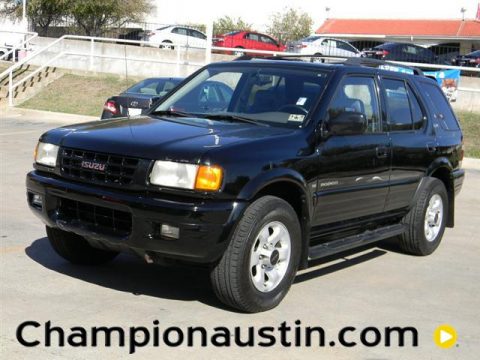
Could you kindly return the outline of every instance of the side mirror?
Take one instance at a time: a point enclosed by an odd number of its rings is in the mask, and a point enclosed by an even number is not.
[[[342,111],[337,115],[333,117],[331,115],[326,124],[326,129],[329,135],[357,135],[362,134],[365,132],[367,125],[366,119],[364,114],[358,112]]]

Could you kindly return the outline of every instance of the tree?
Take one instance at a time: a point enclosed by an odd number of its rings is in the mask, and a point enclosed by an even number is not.
[[[46,35],[49,27],[51,23],[63,17],[67,11],[69,0],[28,0],[26,13],[33,28],[41,35]],[[0,2],[1,9],[1,13],[8,16],[19,19],[22,15],[23,2],[16,0],[5,0]]]
[[[267,28],[267,33],[277,38],[283,42],[296,41],[311,34],[313,25],[313,20],[308,13],[292,8],[286,8],[281,12],[277,12],[272,15],[270,23]]]
[[[251,30],[252,26],[251,24],[247,23],[239,17],[237,18],[233,18],[229,16],[224,16],[214,21],[213,26],[213,34],[218,35],[226,34],[226,33],[234,31]]]
[[[86,35],[91,36],[101,36],[106,28],[114,26],[119,28],[129,22],[140,22],[145,14],[149,12],[151,8],[150,0],[104,0],[100,1],[96,0],[68,0],[71,2],[69,14],[74,18],[78,26],[83,29]]]

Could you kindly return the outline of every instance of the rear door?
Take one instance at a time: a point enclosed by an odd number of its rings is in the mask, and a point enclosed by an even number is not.
[[[386,110],[392,149],[392,158],[390,182],[390,188],[385,211],[395,210],[409,207],[419,184],[426,171],[427,166],[433,161],[437,147],[435,136],[432,130],[428,128],[426,108],[413,84],[404,79],[391,76],[384,76],[381,81],[384,106]]]
[[[361,112],[367,120],[367,129],[363,135],[328,136],[322,140],[317,149],[319,160],[316,205],[313,222],[314,226],[336,223],[351,219],[358,219],[382,213],[385,205],[389,183],[390,152],[389,139],[382,122],[378,89],[376,79],[373,75],[348,75],[342,81],[328,108],[328,113],[326,121],[345,111]]]
[[[279,47],[275,40],[265,35],[260,35],[260,40],[262,44],[262,49],[270,51],[278,51],[279,49]]]

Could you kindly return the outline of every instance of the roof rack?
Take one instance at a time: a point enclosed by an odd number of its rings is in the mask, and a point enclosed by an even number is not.
[[[259,59],[260,60],[280,60],[293,61],[305,58],[310,58],[311,62],[319,58],[324,59],[339,60],[338,62],[334,62],[334,64],[339,64],[357,66],[364,66],[376,68],[384,67],[384,70],[388,70],[397,69],[394,71],[400,71],[400,69],[408,69],[415,75],[424,76],[422,70],[418,68],[396,63],[382,60],[368,58],[358,57],[327,56],[320,56],[300,54],[297,55],[289,54],[273,56],[257,56],[243,55],[233,60],[236,61],[243,61]]]

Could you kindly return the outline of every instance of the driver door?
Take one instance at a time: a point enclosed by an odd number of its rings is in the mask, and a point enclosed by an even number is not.
[[[366,131],[362,134],[354,135],[325,135],[320,142],[317,149],[318,156],[318,170],[316,200],[313,223],[314,226],[336,223],[347,220],[360,218],[382,213],[384,209],[388,191],[389,184],[391,153],[389,136],[384,130],[380,115],[378,89],[374,76],[349,75],[343,79],[329,106],[326,122],[343,112],[350,112],[363,113],[367,121]]]

